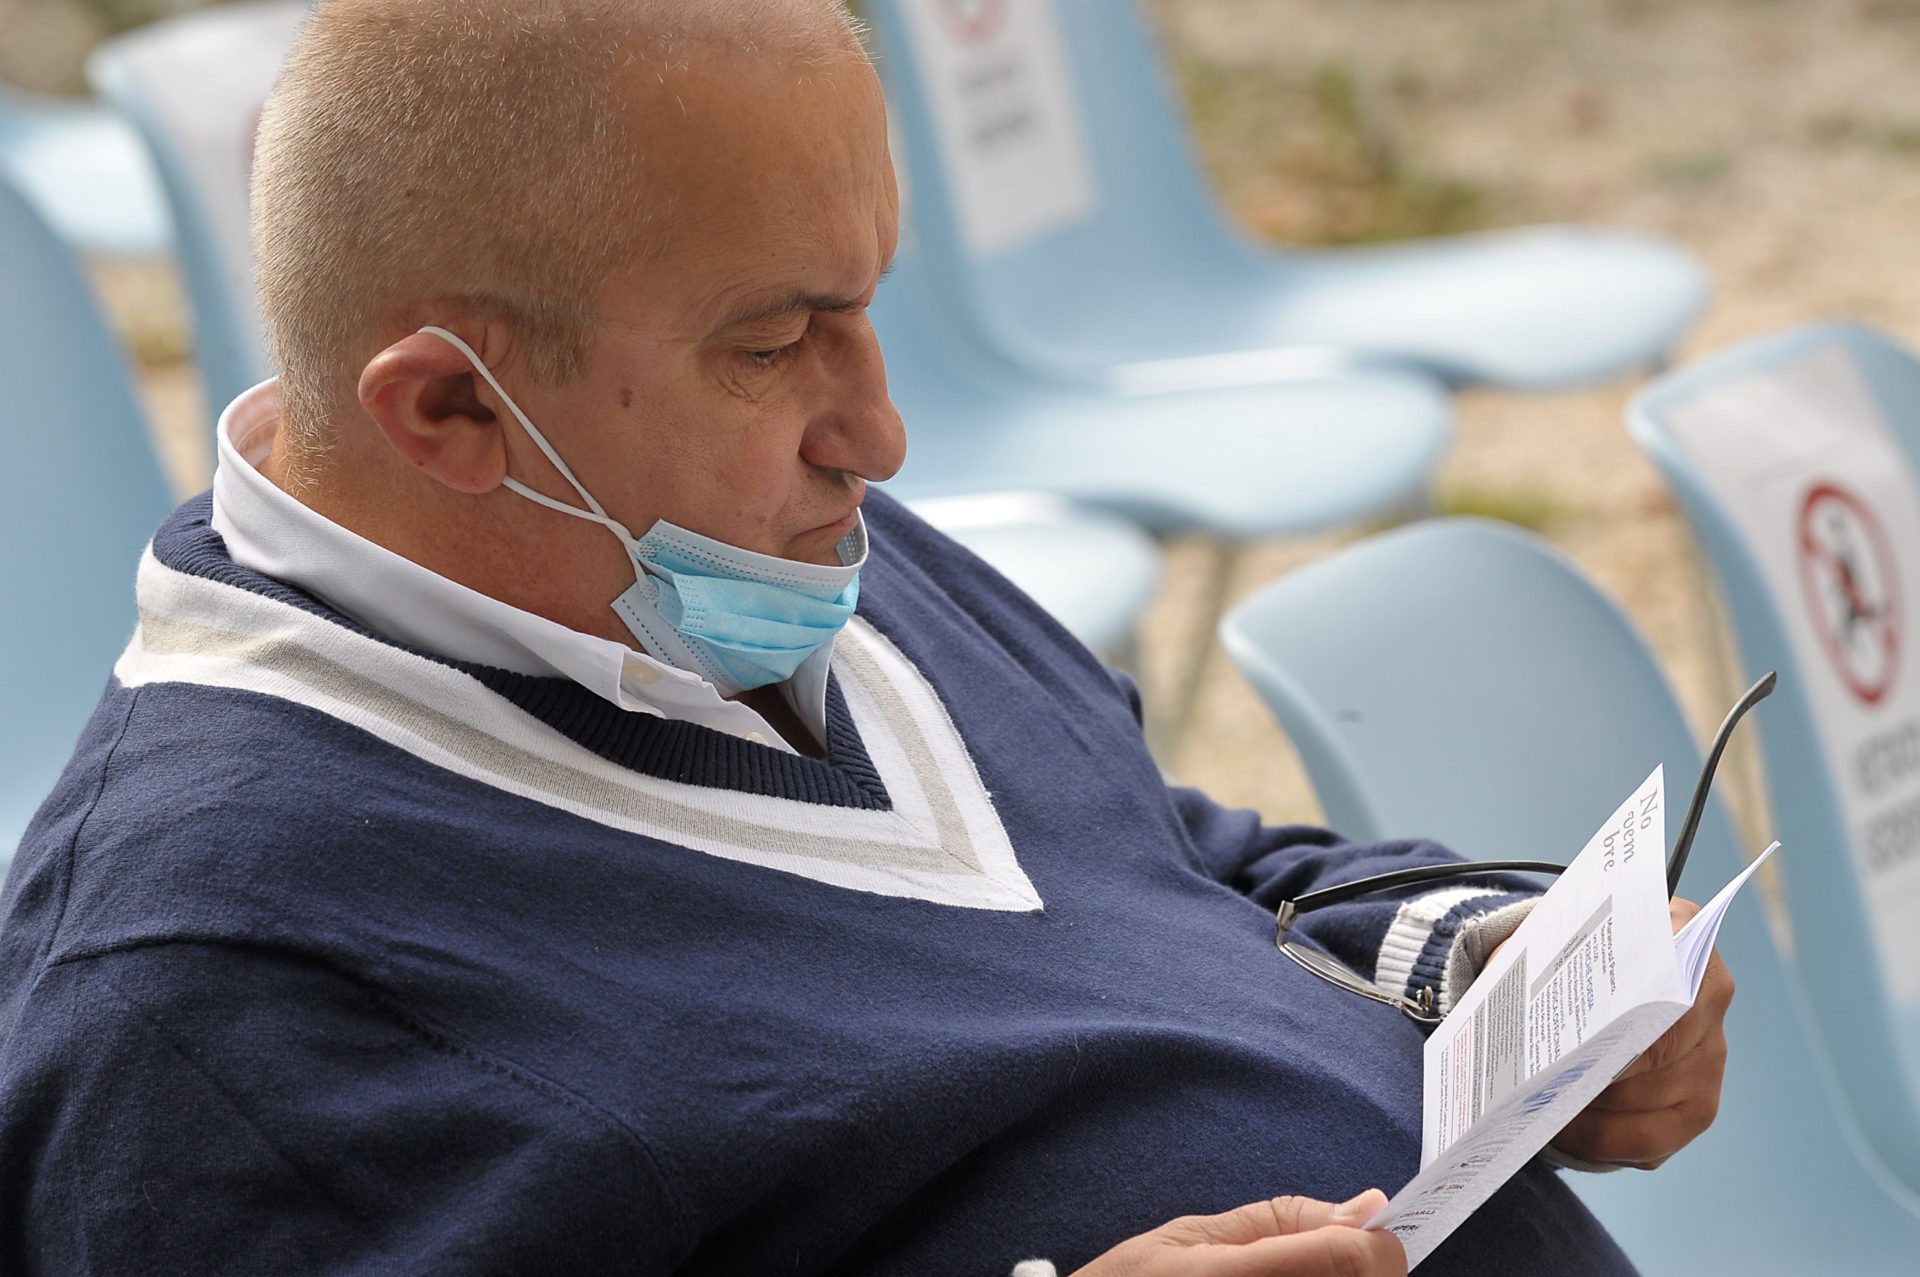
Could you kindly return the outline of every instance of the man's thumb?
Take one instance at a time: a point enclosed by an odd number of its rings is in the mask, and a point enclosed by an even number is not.
[[[1379,1189],[1371,1189],[1348,1201],[1336,1204],[1298,1196],[1281,1197],[1252,1203],[1218,1215],[1184,1217],[1165,1226],[1160,1232],[1182,1244],[1244,1245],[1267,1237],[1288,1236],[1331,1225],[1359,1227],[1385,1204],[1387,1197]]]
[[[1380,1189],[1370,1189],[1343,1203],[1329,1203],[1306,1197],[1280,1197],[1270,1202],[1276,1235],[1293,1235],[1332,1225],[1360,1227],[1387,1202],[1385,1194]]]
[[[1365,1191],[1355,1197],[1335,1206],[1330,1222],[1355,1227],[1361,1227],[1387,1204],[1389,1199],[1382,1189],[1373,1188]]]

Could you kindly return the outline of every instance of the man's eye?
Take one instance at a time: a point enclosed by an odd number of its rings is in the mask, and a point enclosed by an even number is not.
[[[791,353],[800,348],[806,337],[804,332],[783,346],[771,346],[765,349],[750,349],[744,353],[756,369],[770,369],[785,362]]]
[[[771,368],[781,363],[797,349],[800,343],[797,339],[793,342],[778,347],[762,350],[745,351],[746,356],[756,367]]]

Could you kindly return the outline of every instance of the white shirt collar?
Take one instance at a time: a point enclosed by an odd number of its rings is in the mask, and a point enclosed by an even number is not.
[[[268,380],[242,394],[221,415],[217,429],[218,454],[212,494],[212,524],[236,563],[311,593],[370,630],[406,645],[445,657],[528,674],[569,678],[626,710],[694,723],[789,752],[796,752],[760,714],[740,702],[725,700],[710,682],[623,644],[580,632],[460,585],[335,524],[282,490],[256,468],[269,451],[281,419],[277,381]],[[825,740],[825,696],[831,652],[830,644],[809,656],[780,690],[801,721],[820,740]]]

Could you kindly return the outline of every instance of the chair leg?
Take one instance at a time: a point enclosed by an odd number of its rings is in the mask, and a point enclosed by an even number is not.
[[[1141,650],[1139,629],[1137,624],[1106,650],[1095,653],[1103,662],[1128,674],[1138,683],[1142,681]]]
[[[1240,543],[1208,540],[1204,575],[1194,621],[1171,682],[1171,696],[1148,695],[1145,730],[1150,750],[1165,771],[1172,771],[1196,717],[1200,694],[1218,647],[1216,637],[1243,549]]]

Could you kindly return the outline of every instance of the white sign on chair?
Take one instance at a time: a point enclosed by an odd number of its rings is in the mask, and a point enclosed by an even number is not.
[[[899,0],[962,234],[968,250],[976,257],[1002,251],[1089,215],[1095,205],[1095,188],[1062,42],[1050,0]]]
[[[1734,518],[1761,567],[1798,664],[1847,826],[1889,992],[1900,1003],[1920,1003],[1920,729],[1920,484],[1850,353],[1831,345],[1775,369],[1719,385],[1667,410],[1672,431]]]

